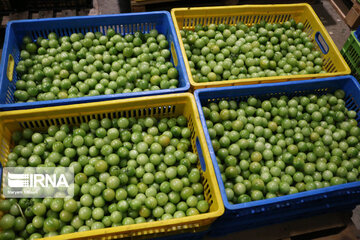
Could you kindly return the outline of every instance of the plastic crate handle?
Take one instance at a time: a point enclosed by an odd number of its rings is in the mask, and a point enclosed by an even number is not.
[[[196,137],[196,141],[195,142],[198,153],[199,158],[201,167],[204,173],[206,170],[206,165],[204,160],[203,151],[201,147],[200,141],[199,141],[198,137]]]
[[[1,69],[5,74],[4,74],[8,79],[10,83],[13,79],[14,72],[15,66],[15,62],[14,58],[11,53],[7,56],[4,55],[8,54],[4,51],[2,55],[2,59],[4,63]]]
[[[329,47],[321,33],[319,31],[315,33],[315,40],[317,43],[319,47],[324,54],[327,54],[329,51]]]

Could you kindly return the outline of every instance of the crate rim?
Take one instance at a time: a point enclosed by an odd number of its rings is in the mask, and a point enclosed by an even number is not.
[[[262,8],[268,6],[274,6],[285,7],[302,6],[306,6],[311,8],[311,5],[307,3],[296,3],[282,4],[278,4],[274,3],[276,4],[246,4],[240,5],[222,6],[217,6],[199,7],[183,7],[173,8],[171,9],[171,13],[172,13],[178,10],[202,10],[217,9],[242,8],[250,8],[248,7],[255,8]]]
[[[162,94],[169,94],[174,93],[187,92],[191,87],[185,64],[176,31],[170,13],[167,11],[153,11],[151,12],[129,13],[112,14],[88,16],[78,16],[54,18],[33,19],[17,20],[9,21],[6,28],[2,54],[0,64],[0,73],[6,72],[7,57],[10,53],[8,46],[10,35],[11,26],[15,24],[24,24],[32,22],[53,22],[85,19],[98,19],[122,17],[135,16],[161,15],[165,15],[169,23],[170,27],[169,31],[172,33],[174,45],[177,53],[178,64],[179,68],[183,69],[184,85],[183,87],[179,87],[172,89],[163,89],[159,90],[124,93],[104,94],[96,96],[88,96],[62,99],[50,100],[20,103],[0,103],[0,111],[16,110],[21,109],[30,109],[42,107],[47,107],[48,105],[57,106],[75,104],[90,102],[111,100],[117,97],[121,99],[141,97],[144,96],[152,96]],[[0,93],[2,90],[2,83],[5,79],[0,75]]]
[[[216,186],[214,186],[214,191],[213,198],[216,198],[218,203],[218,209],[214,211],[192,216],[188,216],[181,218],[175,218],[167,220],[160,220],[158,221],[112,227],[82,232],[77,232],[64,235],[60,235],[48,238],[54,240],[61,240],[67,237],[70,237],[70,234],[76,234],[76,236],[69,239],[74,239],[90,237],[100,237],[104,234],[123,233],[135,231],[131,237],[141,236],[145,236],[148,234],[137,234],[141,231],[146,231],[151,232],[153,228],[165,227],[164,223],[166,222],[166,227],[174,227],[179,224],[196,225],[193,227],[199,227],[199,221],[211,218],[215,220],[223,214],[225,209],[220,193],[220,189]],[[12,119],[11,122],[18,121],[23,121],[21,118],[19,119],[15,117],[18,116],[25,118],[31,118],[33,113],[57,113],[58,111],[69,110],[80,110],[89,111],[94,107],[117,105],[123,104],[125,107],[128,102],[136,102],[140,103],[155,100],[162,100],[166,105],[166,100],[173,101],[173,104],[180,103],[177,99],[186,99],[186,101],[194,107],[194,119],[197,120],[199,117],[194,96],[190,93],[179,93],[175,94],[170,94],[153,96],[149,96],[127,99],[119,99],[108,101],[66,105],[62,106],[10,111],[0,112],[0,124],[6,119]],[[208,151],[204,134],[200,121],[194,121],[193,123],[195,128],[198,127],[199,131],[198,137],[204,157],[203,158],[207,166],[205,171],[210,171],[209,174],[216,185],[217,181],[212,163],[213,164]],[[165,233],[168,231],[162,231],[161,230],[150,234]],[[168,232],[176,234],[176,230]],[[47,118],[48,114],[43,117]],[[146,104],[142,107],[146,108]],[[75,113],[79,115],[79,111]],[[184,219],[188,220],[184,223]],[[60,117],[60,114],[55,116]]]
[[[320,194],[334,192],[338,190],[349,190],[355,187],[360,187],[360,181],[337,185],[291,194],[268,199],[261,200],[235,204],[230,204],[226,196],[224,186],[218,165],[217,163],[215,167],[216,160],[215,153],[213,149],[206,125],[205,119],[202,110],[202,106],[200,96],[202,93],[206,92],[233,91],[239,89],[252,89],[265,88],[275,86],[283,86],[296,85],[300,83],[304,83],[308,84],[326,81],[338,81],[341,79],[348,79],[355,85],[360,93],[360,85],[358,81],[351,75],[346,75],[337,77],[314,79],[308,80],[273,83],[255,84],[247,85],[231,86],[215,88],[207,88],[199,89],[195,90],[194,94],[199,113],[200,119],[203,129],[206,141],[213,164],[215,170],[215,174],[218,182],[221,194],[226,210],[241,210],[252,207],[258,207],[265,206],[273,204],[280,204],[288,200],[293,200],[320,195]],[[250,93],[247,95],[241,95],[244,96],[254,96]]]
[[[189,76],[189,80],[191,87],[197,89],[201,88],[222,87],[219,85],[232,86],[237,85],[243,83],[248,85],[258,83],[262,81],[265,83],[273,81],[273,79],[284,80],[289,80],[289,76],[293,80],[297,81],[298,80],[320,78],[324,78],[345,75],[351,74],[351,70],[340,53],[339,49],[338,49],[327,31],[319,18],[310,4],[306,3],[291,3],[287,4],[251,4],[228,6],[195,7],[181,8],[175,8],[171,9],[171,15],[179,42],[181,50],[185,64],[186,70]],[[194,81],[191,73],[189,64],[188,59],[186,55],[184,45],[181,39],[180,29],[177,23],[176,16],[176,11],[206,10],[212,9],[225,10],[230,8],[241,9],[247,8],[252,9],[260,9],[266,7],[272,8],[277,7],[304,7],[308,9],[312,14],[316,21],[321,23],[319,27],[324,38],[325,38],[331,41],[326,41],[330,48],[334,50],[339,60],[346,70],[341,72],[316,74],[306,74],[286,76],[265,77],[251,78],[247,78],[231,80],[226,80],[210,82],[199,83]]]

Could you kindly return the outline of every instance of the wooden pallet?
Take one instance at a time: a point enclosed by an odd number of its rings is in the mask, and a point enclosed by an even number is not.
[[[360,26],[360,3],[355,0],[351,0],[352,4],[353,5],[349,8],[346,4],[344,4],[343,0],[330,0],[330,2],[334,8],[339,14],[349,27],[354,29]]]

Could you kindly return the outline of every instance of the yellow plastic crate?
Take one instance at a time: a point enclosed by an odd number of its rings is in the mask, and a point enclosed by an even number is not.
[[[11,138],[12,132],[26,128],[30,128],[36,130],[43,130],[52,125],[66,124],[73,125],[78,125],[83,122],[87,122],[92,119],[128,117],[140,117],[151,116],[159,118],[162,117],[171,117],[183,115],[187,118],[189,127],[191,131],[191,143],[193,152],[198,154],[200,160],[198,164],[202,177],[202,181],[204,186],[204,195],[210,206],[208,213],[174,219],[107,228],[83,232],[79,232],[47,238],[52,240],[73,239],[116,239],[120,238],[139,239],[159,237],[178,233],[195,232],[207,229],[211,223],[224,213],[224,207],[205,138],[199,118],[197,107],[193,95],[189,93],[177,94],[157,96],[92,103],[43,108],[28,110],[10,111],[0,113],[0,157],[1,163],[5,166],[6,160],[12,146]]]
[[[203,88],[229,86],[251,84],[281,82],[295,80],[299,80],[330,77],[350,74],[350,70],[339,51],[311,6],[307,4],[275,4],[271,5],[248,5],[216,7],[175,8],[171,12],[184,60],[191,86],[191,90]],[[295,75],[287,76],[281,76],[242,79],[221,81],[200,83],[195,82],[190,71],[189,63],[185,51],[183,42],[179,31],[183,29],[189,30],[193,30],[197,24],[204,24],[204,25],[225,23],[223,24],[236,25],[239,21],[249,25],[258,24],[262,20],[272,23],[282,23],[292,18],[297,22],[304,22],[304,30],[313,40],[315,45],[320,49],[318,45],[315,41],[315,35],[319,35],[319,41],[323,43],[325,50],[327,50],[325,41],[328,47],[328,52],[322,55],[325,69],[328,73],[318,74]]]

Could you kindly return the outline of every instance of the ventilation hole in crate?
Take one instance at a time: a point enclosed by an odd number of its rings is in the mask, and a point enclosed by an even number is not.
[[[202,24],[208,26],[206,25],[210,25],[210,18],[206,17],[208,18],[201,18],[201,20]]]
[[[209,17],[208,19],[208,23],[211,24],[213,24],[215,20],[214,19],[213,17]]]
[[[37,121],[32,121],[33,126],[37,128],[41,127],[40,126],[39,122]]]
[[[286,15],[281,15],[280,18],[280,23],[282,23],[286,21]]]
[[[257,20],[255,19],[259,17],[260,16],[249,16],[249,23],[248,21],[249,26],[251,26],[255,23],[256,23]]]
[[[156,110],[158,115],[160,115],[162,112],[162,107],[157,107]]]
[[[33,40],[37,38],[36,35],[37,37],[37,33],[35,32],[31,32],[29,37],[33,38],[31,39]]]
[[[282,16],[284,15],[277,15],[274,21],[274,22],[278,23],[282,23]]]
[[[5,103],[8,104],[9,103],[13,103],[14,101],[13,102],[13,97],[12,90],[11,92],[10,86],[9,86],[7,91]]]
[[[35,126],[34,122],[33,121],[29,121],[28,124],[30,128],[34,128]]]
[[[60,120],[61,119],[56,118],[58,119],[55,119],[55,124],[57,125],[61,125],[62,124]]]
[[[332,64],[331,64],[328,70],[328,72],[332,72],[330,73],[335,72],[336,72],[336,67]]]
[[[154,115],[158,114],[157,113],[157,108],[153,107],[155,108],[152,108],[150,112]]]
[[[222,18],[218,17],[216,19],[216,24],[221,24],[222,22],[221,23],[221,19]]]
[[[91,115],[86,115],[88,116],[83,116],[86,121],[88,122],[93,119]]]
[[[106,35],[109,28],[109,26],[105,26],[107,25],[103,26],[103,34]]]
[[[81,117],[79,116],[75,116],[77,117],[73,117],[73,119],[74,121],[70,123],[73,124],[80,124],[81,122]]]
[[[67,118],[62,118],[63,124],[73,124],[71,123],[75,122],[75,117],[65,117]]]
[[[117,112],[117,118],[123,117],[124,113],[125,112]]]
[[[324,57],[323,62],[324,69],[328,71],[330,64],[332,63],[330,59],[329,58],[325,58]]]
[[[160,115],[164,113],[164,107],[159,107],[158,110],[158,114],[160,114]]]
[[[188,23],[187,23],[189,28],[192,27],[196,26],[194,24],[194,19],[192,18],[193,19],[188,19]]]
[[[265,19],[266,16],[259,15],[256,20],[256,23],[260,23],[261,21]]]
[[[247,18],[248,20],[248,16],[242,16],[242,21],[245,25],[246,24],[248,23]]]
[[[277,15],[273,15],[272,22],[273,23],[280,23],[279,18],[279,16]]]
[[[346,102],[346,107],[351,110],[356,111],[358,114],[359,112],[359,107],[351,96],[349,96],[349,98]]]
[[[327,60],[325,66],[324,64],[324,69],[328,72],[333,72],[335,69],[335,67],[333,63],[330,59],[325,59]]]
[[[207,18],[200,18],[200,21],[202,25],[208,25]]]
[[[136,117],[136,110],[130,110],[129,112],[129,116],[126,117]]]
[[[51,125],[56,125],[56,121],[53,119],[49,119],[45,121],[48,123],[46,124]]]
[[[209,19],[207,18],[202,18],[202,24],[205,25],[209,25]]]
[[[288,19],[289,21],[289,15],[283,15],[283,22],[287,21]]]
[[[39,31],[39,36],[46,38],[47,38],[48,35],[47,30],[41,30],[43,31]]]
[[[207,19],[205,18],[201,18],[203,17],[197,19],[198,24],[206,26],[207,24]]]
[[[41,36],[42,37],[44,37],[44,35],[43,31],[37,31],[39,32],[34,32],[33,36],[33,40],[34,40]]]
[[[310,22],[307,20],[304,21],[306,22],[303,22],[304,27],[303,30],[308,30],[312,28]]]

